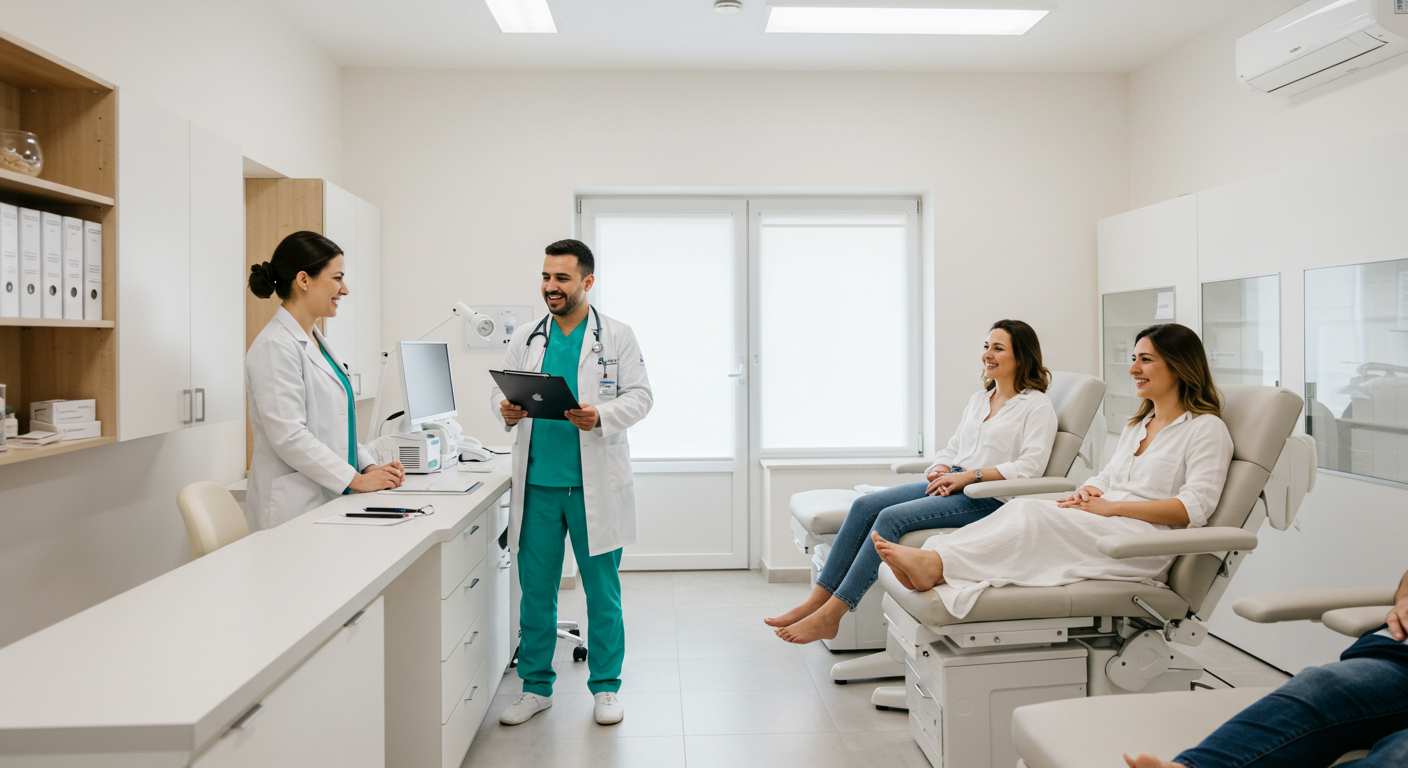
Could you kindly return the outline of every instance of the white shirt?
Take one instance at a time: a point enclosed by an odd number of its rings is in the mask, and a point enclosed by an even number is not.
[[[1194,415],[1186,412],[1157,434],[1141,456],[1134,455],[1147,433],[1147,424],[1153,418],[1152,414],[1138,424],[1125,427],[1110,463],[1097,475],[1084,484],[1099,489],[1109,501],[1136,500],[1148,501],[1175,498],[1182,502],[1189,517],[1189,528],[1204,527],[1219,501],[1233,454],[1233,444],[1224,422],[1216,416],[1209,414]]]
[[[936,455],[932,468],[938,465],[959,466],[967,470],[988,467],[996,468],[1005,479],[1040,477],[1045,471],[1057,431],[1057,418],[1050,400],[1045,394],[1033,389],[1026,390],[1013,397],[989,420],[995,388],[974,393],[966,407],[960,425],[946,447]]]

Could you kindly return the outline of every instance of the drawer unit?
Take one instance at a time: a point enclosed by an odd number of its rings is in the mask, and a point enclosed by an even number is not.
[[[457,768],[461,765],[469,747],[488,709],[497,685],[498,675],[490,673],[488,664],[481,664],[467,689],[460,695],[456,708],[441,730],[442,744],[442,768]]]
[[[491,646],[491,624],[496,616],[496,607],[490,606],[485,608],[442,665],[441,685],[442,701],[441,723],[447,722],[461,694],[468,689],[473,674],[488,657]]]
[[[486,556],[488,539],[493,535],[489,530],[493,521],[495,508],[491,508],[482,514],[453,540],[441,543],[441,599],[446,598],[482,560]]]
[[[235,723],[212,747],[192,763],[192,768],[295,768],[312,765],[333,765],[350,768],[382,768],[385,764],[384,624],[383,601],[380,597],[313,654]]]
[[[495,565],[482,558],[479,565],[465,577],[457,589],[441,601],[441,660],[447,660],[458,643],[488,603],[490,588],[488,573],[491,568],[497,570]]]

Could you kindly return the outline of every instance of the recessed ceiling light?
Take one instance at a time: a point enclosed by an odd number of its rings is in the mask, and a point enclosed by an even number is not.
[[[714,9],[716,13],[723,15],[734,15],[742,11],[742,4],[741,0],[714,0]]]
[[[507,33],[557,33],[556,27],[546,0],[485,0],[502,32]]]
[[[843,7],[818,4],[810,7],[786,5],[770,7],[765,29],[769,33],[896,34],[976,35],[1023,35],[1049,13],[1049,9],[930,7],[891,7]]]

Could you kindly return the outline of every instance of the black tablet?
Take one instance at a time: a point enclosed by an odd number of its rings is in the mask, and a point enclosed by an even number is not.
[[[581,407],[564,378],[544,373],[521,371],[489,371],[507,401],[526,410],[528,418],[566,420],[565,411]]]

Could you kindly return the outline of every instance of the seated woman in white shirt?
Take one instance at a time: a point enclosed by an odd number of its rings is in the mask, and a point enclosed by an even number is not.
[[[880,560],[869,538],[872,533],[895,539],[913,530],[959,527],[980,520],[1002,505],[994,499],[972,499],[963,494],[963,488],[971,483],[1042,476],[1057,432],[1057,418],[1046,392],[1051,377],[1043,365],[1038,337],[1026,322],[1002,319],[992,326],[981,357],[983,389],[970,398],[957,431],[926,473],[926,481],[905,484],[861,496],[852,505],[808,600],[779,617],[764,620],[783,639],[797,644],[836,637],[843,614],[854,609],[877,578]]]
[[[1203,346],[1194,331],[1176,323],[1148,327],[1138,334],[1130,373],[1143,404],[1124,430],[1111,460],[1102,472],[1062,502],[1018,498],[980,522],[952,534],[931,537],[920,550],[875,537],[876,549],[904,586],[918,590],[936,589],[949,612],[960,619],[967,615],[984,589],[996,586],[1058,586],[1091,579],[1163,583],[1174,558],[1166,555],[1117,560],[1099,553],[1095,543],[1107,534],[1205,526],[1221,495],[1233,451],[1232,439],[1220,417],[1221,400],[1212,380]]]

